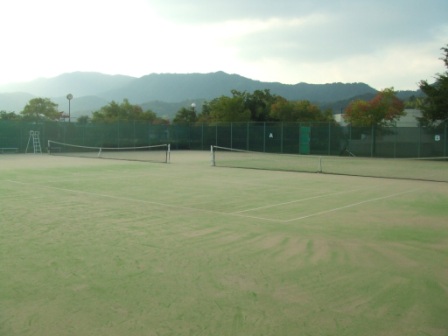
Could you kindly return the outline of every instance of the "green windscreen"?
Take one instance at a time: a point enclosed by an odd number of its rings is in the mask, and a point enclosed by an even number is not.
[[[310,127],[306,126],[304,126],[300,128],[300,154],[310,154],[310,147],[311,131]]]

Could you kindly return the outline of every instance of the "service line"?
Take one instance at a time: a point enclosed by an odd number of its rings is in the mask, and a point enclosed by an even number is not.
[[[354,192],[361,190],[365,190],[369,188],[359,188],[355,189],[348,190],[332,193],[327,193],[315,196],[300,199],[292,200],[287,202],[272,204],[260,207],[243,210],[234,212],[231,213],[233,214],[238,214],[246,212],[254,211],[258,210],[271,208],[290,204],[297,203],[320,198],[329,197],[342,194]]]
[[[299,217],[286,220],[281,221],[285,223],[286,223],[294,221],[297,221],[312,217],[318,216],[329,213],[353,207],[363,204],[373,202],[390,198],[417,191],[419,189],[411,189],[413,190],[409,190],[402,192],[393,194],[381,197],[374,198],[350,204],[344,206],[331,209],[322,211]]]

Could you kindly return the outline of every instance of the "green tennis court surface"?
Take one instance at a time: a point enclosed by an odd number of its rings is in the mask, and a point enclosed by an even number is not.
[[[170,164],[18,154],[0,155],[0,335],[37,335],[41,336],[86,335],[233,335],[448,335],[448,183],[276,171],[211,167],[209,152],[172,151]]]

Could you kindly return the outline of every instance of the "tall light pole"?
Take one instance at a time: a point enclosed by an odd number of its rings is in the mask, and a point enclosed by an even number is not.
[[[68,99],[69,105],[69,124],[71,120],[70,113],[70,102],[73,98],[73,96],[70,92],[66,97]]]
[[[195,122],[196,120],[196,114],[195,107],[196,109],[196,104],[193,102],[191,105],[191,109],[192,113],[190,117],[189,115],[189,119],[188,117],[190,123]]]

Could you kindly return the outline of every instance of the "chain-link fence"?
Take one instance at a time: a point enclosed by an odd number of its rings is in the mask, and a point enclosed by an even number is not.
[[[347,155],[369,157],[448,157],[448,126],[446,122],[438,127],[370,127],[366,128],[346,126],[330,123],[233,123],[154,125],[147,122],[135,121],[127,121],[112,123],[91,123],[87,124],[60,122],[48,122],[0,121],[0,149],[9,149],[24,153],[30,145],[30,131],[38,131],[42,148],[45,152],[47,140],[85,146],[106,147],[128,147],[170,143],[172,149],[208,150],[211,145],[262,152],[321,155]]]

